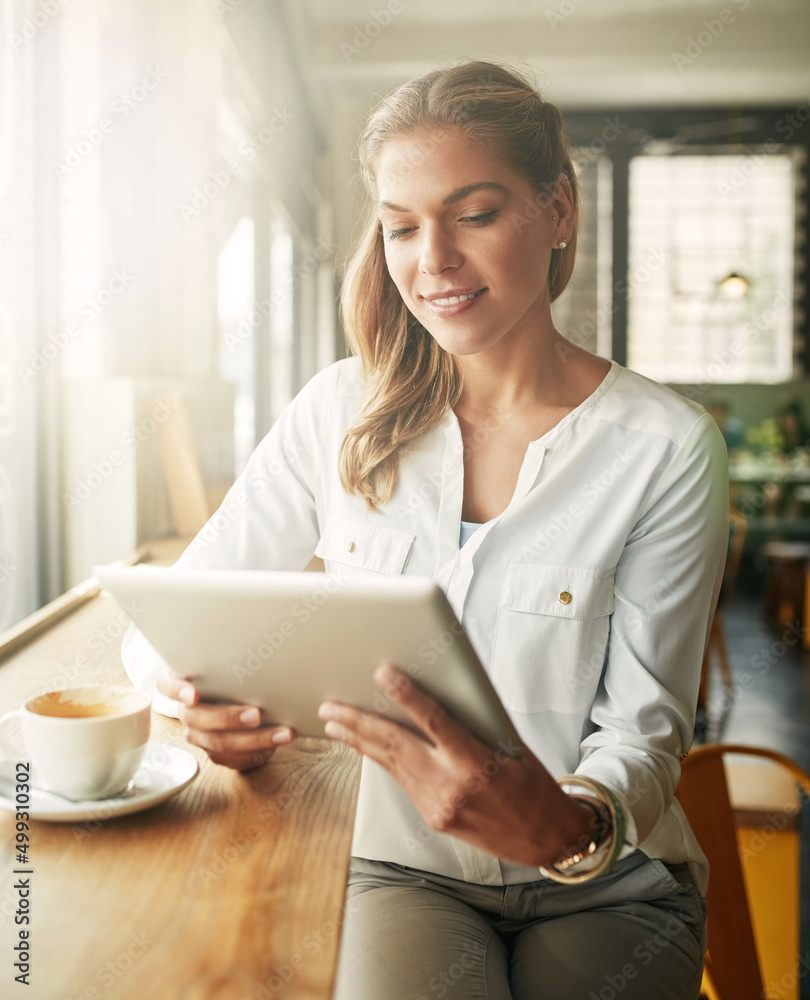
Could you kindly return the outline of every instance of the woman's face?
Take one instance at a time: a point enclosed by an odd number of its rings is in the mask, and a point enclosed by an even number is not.
[[[565,218],[566,205],[537,192],[528,181],[457,129],[433,127],[387,142],[376,157],[375,170],[386,260],[389,272],[408,309],[448,353],[468,356],[525,338],[536,340],[548,311],[547,276],[552,249],[565,234],[570,239],[571,217]]]

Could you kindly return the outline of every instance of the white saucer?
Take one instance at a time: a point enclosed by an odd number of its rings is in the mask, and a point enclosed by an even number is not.
[[[31,819],[59,822],[82,822],[88,820],[103,820],[136,812],[155,806],[176,794],[195,778],[199,769],[195,758],[191,753],[172,745],[149,741],[141,764],[128,788],[117,796],[99,800],[71,801],[36,787],[38,783],[36,773],[32,767],[30,782],[30,804],[26,807]],[[4,759],[0,764],[0,809],[15,812],[17,808],[13,795],[15,783],[15,763]]]

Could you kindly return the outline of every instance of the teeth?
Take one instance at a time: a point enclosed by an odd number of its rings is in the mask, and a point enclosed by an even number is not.
[[[473,293],[469,294],[465,294],[432,300],[433,304],[440,305],[452,305],[474,298],[479,293]]]

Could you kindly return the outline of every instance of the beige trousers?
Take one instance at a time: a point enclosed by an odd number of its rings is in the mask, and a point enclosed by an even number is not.
[[[352,858],[335,1000],[617,1000],[694,1000],[698,999],[705,946],[706,903],[692,882],[686,864],[666,865],[637,851],[591,883],[564,886],[547,879],[520,885],[484,886],[386,863]]]

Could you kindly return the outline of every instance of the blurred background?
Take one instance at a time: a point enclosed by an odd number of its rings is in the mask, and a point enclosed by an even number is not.
[[[749,521],[740,577],[752,591],[764,586],[763,546],[810,541],[810,342],[807,315],[807,155],[810,142],[810,3],[795,0],[448,0],[4,0],[0,4],[0,629],[8,627],[89,575],[94,563],[128,558],[150,540],[191,534],[212,510],[287,401],[312,374],[346,352],[335,300],[363,203],[354,150],[363,118],[378,97],[413,75],[469,57],[507,60],[533,73],[546,96],[563,108],[583,189],[582,233],[574,281],[553,309],[558,328],[574,342],[676,387],[713,410],[732,454],[732,499]]]

